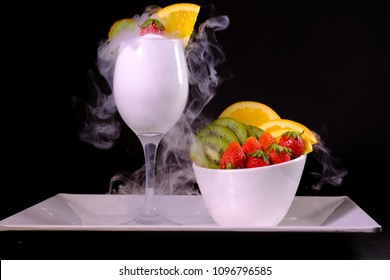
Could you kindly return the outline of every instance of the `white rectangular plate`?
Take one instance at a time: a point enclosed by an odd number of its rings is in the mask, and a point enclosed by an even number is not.
[[[380,232],[383,228],[377,223],[347,196],[326,197],[322,196],[296,196],[284,220],[278,226],[270,227],[222,227],[216,224],[211,217],[204,203],[202,196],[198,195],[156,195],[156,203],[162,215],[176,221],[179,225],[140,225],[129,222],[135,217],[144,197],[140,195],[119,195],[99,194],[95,195],[81,194],[70,194],[60,193],[1,221],[0,222],[0,231],[49,230],[58,231],[62,230],[99,231],[244,231],[267,232]]]

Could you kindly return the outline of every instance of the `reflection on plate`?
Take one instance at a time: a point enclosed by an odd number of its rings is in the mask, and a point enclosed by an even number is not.
[[[378,224],[347,196],[328,197],[316,196],[296,196],[284,220],[278,226],[272,227],[242,227],[236,228],[219,226],[212,219],[200,195],[155,195],[156,203],[162,215],[176,222],[180,225],[140,225],[130,223],[136,217],[143,200],[143,195],[118,195],[100,194],[96,195],[78,194],[68,194],[60,193],[27,209],[0,221],[0,230],[83,230],[106,231],[232,231],[285,232],[380,232],[382,227]]]

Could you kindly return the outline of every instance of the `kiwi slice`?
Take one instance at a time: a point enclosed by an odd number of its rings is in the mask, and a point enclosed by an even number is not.
[[[237,120],[233,118],[229,117],[222,117],[213,121],[213,124],[217,124],[228,128],[232,130],[237,137],[241,145],[246,141],[247,137],[247,131],[245,128],[244,124]]]
[[[210,124],[208,125],[207,125],[201,129],[200,129],[196,135],[199,138],[209,136],[217,136],[225,140],[229,143],[233,142],[237,142],[239,141],[237,137],[233,131],[227,127],[216,124]]]
[[[218,136],[214,135],[210,135],[201,137],[196,137],[190,148],[190,157],[198,166],[215,169],[219,168],[219,163],[222,155],[230,143],[226,140]]]
[[[259,138],[263,133],[265,131],[260,128],[256,126],[252,125],[248,125],[254,132],[256,137]]]
[[[198,165],[203,167],[212,168],[219,168],[219,163],[222,155],[225,150],[230,143],[239,141],[236,135],[232,130],[225,126],[220,125],[211,123],[211,124],[205,126],[196,133],[195,139],[190,149],[190,158]]]
[[[252,128],[248,125],[243,123],[244,126],[247,132],[247,137],[256,137],[256,135]]]
[[[193,162],[199,166],[207,168],[216,168],[213,166],[213,162],[210,162],[207,158],[205,153],[203,144],[202,143],[199,138],[196,137],[190,147],[190,157]]]

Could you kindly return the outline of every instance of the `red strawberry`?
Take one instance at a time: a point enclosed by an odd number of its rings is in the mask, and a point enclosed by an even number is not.
[[[244,151],[247,155],[261,149],[261,147],[257,138],[252,136],[250,137],[248,137],[242,146],[242,147]]]
[[[292,157],[292,158],[296,158],[303,154],[303,141],[301,136],[303,132],[301,133],[294,131],[287,131],[281,135],[281,137],[279,140],[279,145],[291,149]]]
[[[276,143],[276,139],[267,131],[264,131],[261,136],[260,136],[258,140],[259,140],[260,146],[263,151],[266,151],[269,146],[273,143]]]
[[[242,148],[238,142],[232,142],[226,149],[224,153],[222,154],[219,167],[221,169],[234,169],[245,168],[246,166],[246,156]]]
[[[271,163],[267,154],[261,150],[258,150],[254,152],[248,154],[247,159],[247,168],[251,168],[264,166],[271,165]]]
[[[272,143],[267,149],[266,153],[267,153],[272,164],[276,164],[284,162],[291,160],[291,149],[284,147],[276,143]]]
[[[165,28],[161,22],[157,19],[151,18],[152,19],[147,19],[140,27],[140,34],[141,36],[147,34],[162,34],[165,29]]]

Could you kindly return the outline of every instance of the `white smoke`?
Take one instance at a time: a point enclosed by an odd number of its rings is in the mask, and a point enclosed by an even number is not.
[[[334,186],[341,186],[345,178],[348,174],[348,171],[344,168],[342,166],[341,160],[336,158],[332,156],[331,151],[325,144],[320,135],[316,134],[317,144],[313,145],[313,151],[312,155],[322,167],[321,172],[311,172],[310,174],[316,179],[316,183],[311,186],[313,190],[319,190],[326,184]]]
[[[120,122],[116,120],[115,116],[117,111],[114,99],[110,89],[107,87],[106,82],[100,75],[90,70],[88,72],[89,90],[94,99],[93,104],[76,97],[73,97],[73,106],[86,109],[83,116],[83,121],[79,135],[80,139],[85,142],[91,144],[97,148],[105,150],[112,148],[120,135]]]

